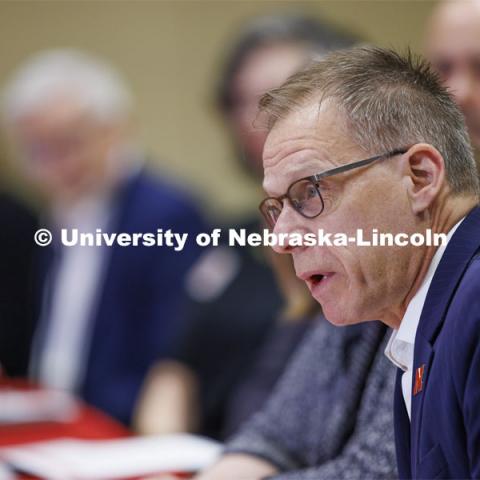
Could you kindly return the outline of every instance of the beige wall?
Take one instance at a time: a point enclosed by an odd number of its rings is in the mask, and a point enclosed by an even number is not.
[[[45,48],[69,46],[90,50],[108,58],[125,74],[137,98],[137,118],[141,140],[155,156],[155,161],[164,169],[187,180],[205,199],[209,208],[218,213],[238,213],[256,203],[257,199],[248,181],[235,169],[221,125],[208,103],[212,81],[225,44],[241,22],[252,15],[291,9],[305,11],[362,34],[380,45],[402,48],[409,44],[415,51],[421,48],[422,26],[434,3],[430,1],[318,1],[314,2],[242,1],[227,0],[221,1],[13,1],[0,2],[0,84],[4,84],[9,71],[28,55]]]

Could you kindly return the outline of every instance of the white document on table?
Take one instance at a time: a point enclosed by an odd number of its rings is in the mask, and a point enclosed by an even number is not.
[[[204,438],[186,434],[141,437],[136,437],[114,440],[88,440],[64,439],[26,444],[16,447],[0,448],[0,459],[16,469],[43,478],[53,480],[106,480],[119,479],[164,472],[196,472],[209,466],[218,458],[222,449],[221,444]]]

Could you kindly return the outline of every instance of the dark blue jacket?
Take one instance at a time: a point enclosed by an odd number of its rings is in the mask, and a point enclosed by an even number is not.
[[[436,478],[480,478],[480,207],[475,207],[460,225],[450,241],[433,278],[422,313],[415,341],[412,387],[412,393],[416,384],[418,393],[412,397],[411,425],[404,405],[400,380],[402,372],[398,371],[395,398],[395,426],[398,469],[401,478],[431,479]],[[423,375],[417,373],[423,366]]]
[[[177,233],[190,233],[184,251],[176,252],[172,247],[122,247],[117,245],[108,248],[106,269],[90,323],[91,333],[88,349],[86,370],[78,392],[83,399],[125,423],[129,423],[137,396],[148,369],[156,359],[170,355],[173,341],[181,322],[184,299],[184,276],[201,251],[194,240],[198,232],[205,231],[205,227],[196,209],[187,195],[179,189],[143,170],[128,181],[120,190],[114,200],[114,218],[110,230],[119,233],[156,233],[157,229],[170,230]]]

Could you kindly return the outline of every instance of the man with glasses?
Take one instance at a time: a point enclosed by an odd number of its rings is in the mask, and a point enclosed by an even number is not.
[[[384,353],[398,368],[395,398],[395,430],[398,468],[401,478],[478,478],[480,474],[480,261],[480,234],[479,184],[475,164],[462,116],[452,100],[424,62],[383,49],[362,47],[332,54],[292,77],[282,86],[266,94],[261,101],[261,108],[270,129],[264,149],[264,188],[269,197],[261,203],[261,210],[274,233],[342,232],[350,236],[358,229],[362,229],[366,238],[373,229],[390,234],[425,234],[428,229],[448,236],[444,245],[362,247],[358,246],[282,246],[277,251],[292,255],[297,275],[304,280],[330,322],[338,326],[379,319],[394,330]],[[252,463],[243,470],[255,479]],[[375,403],[375,398],[363,398],[362,409],[367,401]]]
[[[264,97],[261,103],[272,127],[264,150],[265,190],[274,198],[262,202],[262,209],[276,232],[308,232],[315,228],[349,233],[358,228],[411,235],[431,231],[447,234],[448,243],[437,249],[432,245],[365,248],[353,246],[338,248],[281,248],[281,252],[292,254],[298,276],[304,280],[332,323],[340,326],[378,318],[394,330],[385,354],[398,366],[395,417],[398,468],[402,478],[476,478],[480,473],[480,349],[478,339],[480,323],[479,295],[480,265],[477,258],[479,248],[480,212],[477,206],[479,189],[474,160],[460,113],[425,64],[381,49],[361,48],[331,56],[292,78],[283,86]],[[293,198],[291,185],[299,177],[312,174],[306,196],[302,193]],[[369,160],[350,163],[366,154]],[[286,201],[281,194],[286,190],[289,194]],[[381,151],[380,156],[367,155]]]

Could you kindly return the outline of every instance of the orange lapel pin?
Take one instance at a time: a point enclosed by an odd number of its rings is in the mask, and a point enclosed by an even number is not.
[[[423,377],[425,368],[425,364],[422,364],[421,366],[416,369],[415,376],[415,381],[414,385],[413,394],[414,396],[421,392],[423,388]]]

